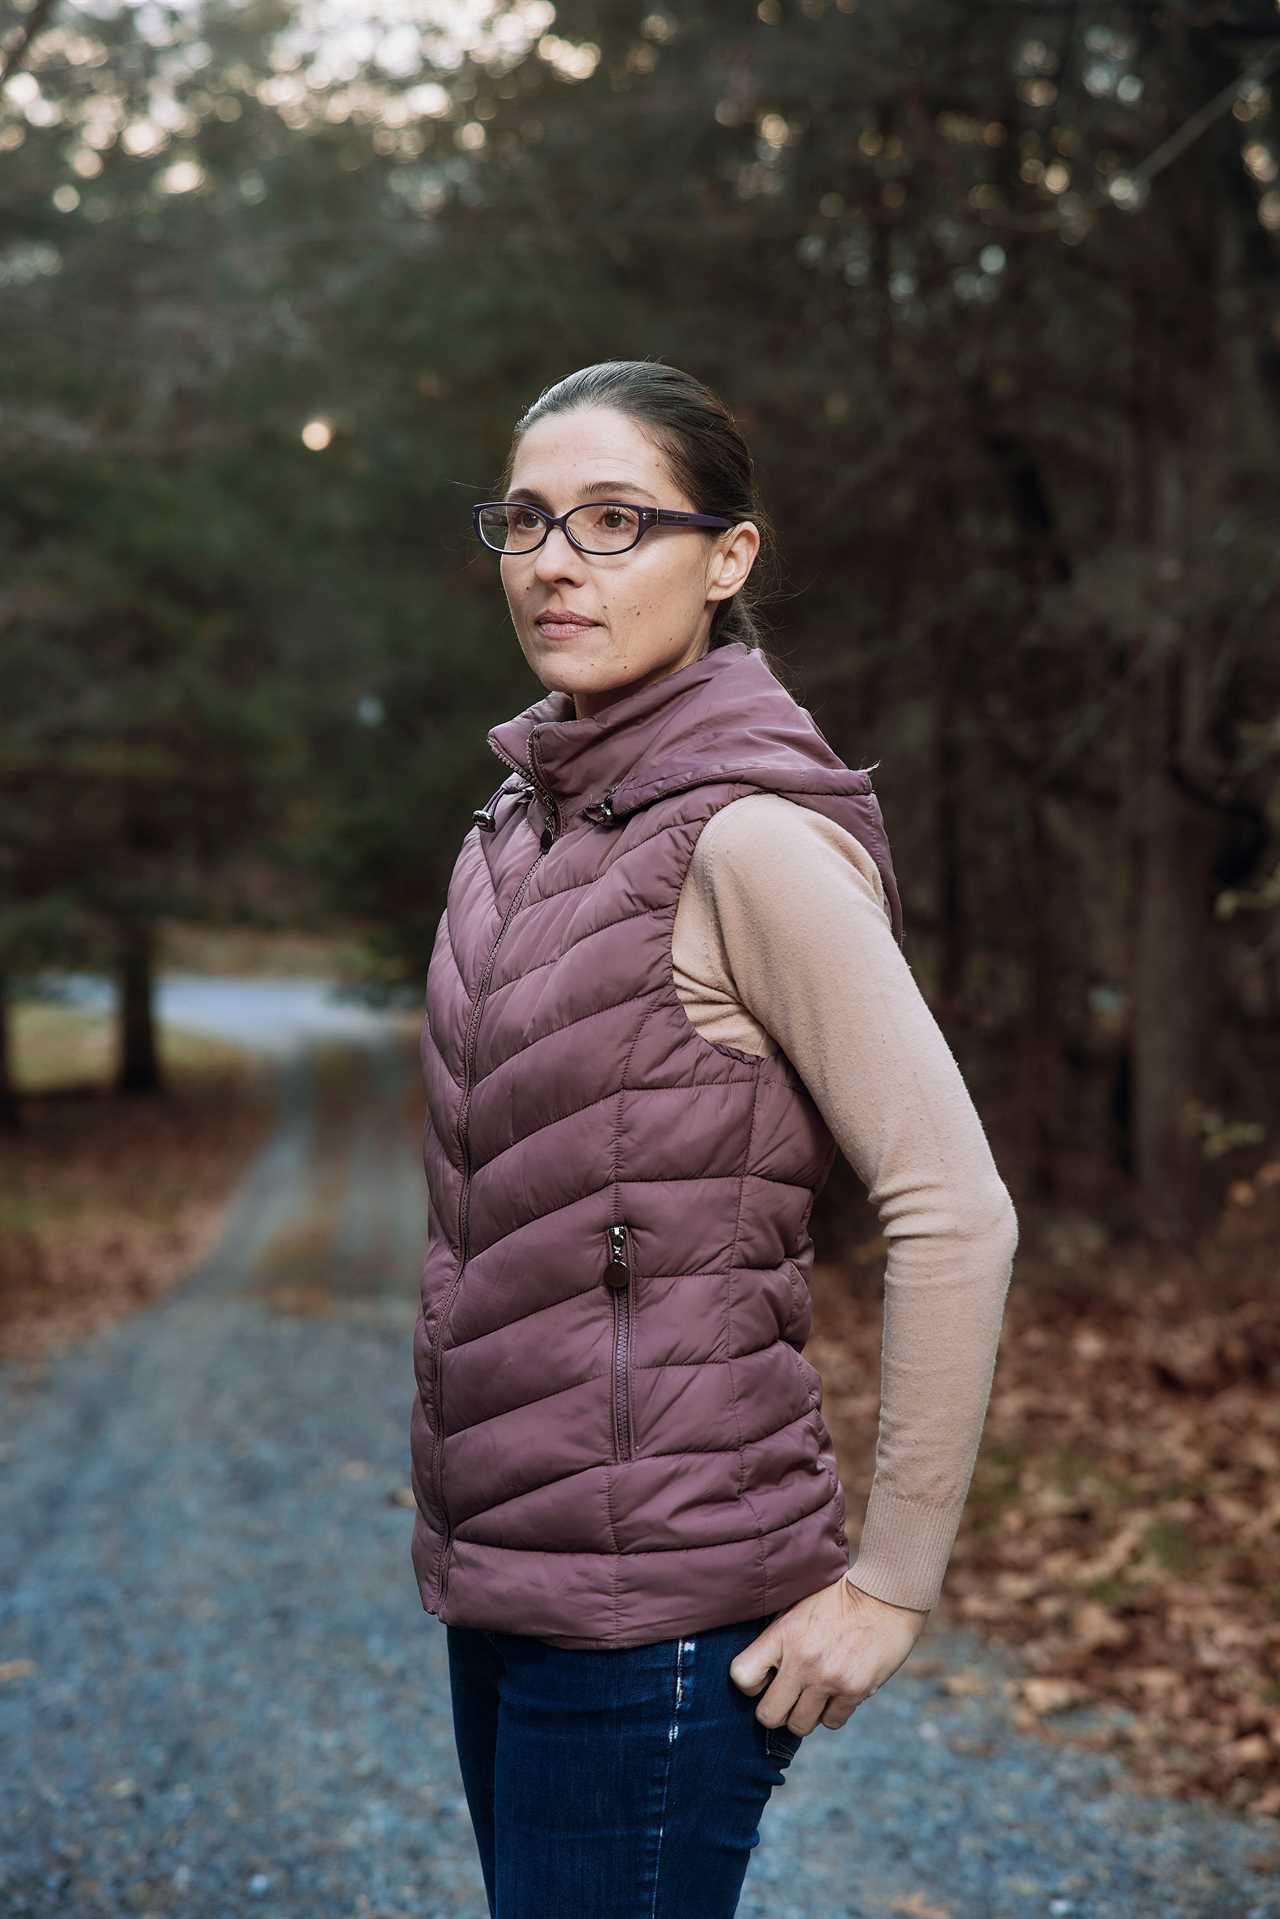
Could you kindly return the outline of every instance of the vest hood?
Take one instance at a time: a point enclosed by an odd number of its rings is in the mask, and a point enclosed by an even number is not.
[[[572,695],[556,689],[487,733],[496,756],[518,769],[498,793],[529,782],[552,798],[566,820],[590,807],[589,816],[618,821],[663,797],[709,782],[740,784],[786,796],[803,794],[858,837],[875,858],[885,887],[896,937],[902,938],[902,912],[879,804],[868,768],[850,768],[832,748],[811,714],[781,683],[760,653],[736,640],[658,680],[619,696],[597,715],[577,719]]]

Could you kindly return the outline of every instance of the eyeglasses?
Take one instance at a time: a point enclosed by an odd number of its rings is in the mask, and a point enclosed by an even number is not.
[[[658,523],[724,529],[736,523],[727,517],[604,500],[580,505],[558,517],[526,501],[480,503],[473,508],[473,525],[484,546],[501,553],[530,554],[542,546],[552,527],[559,526],[576,549],[590,555],[616,554],[633,548],[647,531]]]

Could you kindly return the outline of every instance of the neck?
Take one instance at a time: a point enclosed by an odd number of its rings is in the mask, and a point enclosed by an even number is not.
[[[701,635],[678,657],[647,673],[608,688],[574,693],[574,718],[580,719],[596,717],[621,698],[647,685],[652,684],[697,661],[711,650]]]

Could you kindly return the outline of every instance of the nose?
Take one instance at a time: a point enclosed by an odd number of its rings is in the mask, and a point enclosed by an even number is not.
[[[570,572],[581,579],[582,556],[568,538],[562,527],[551,527],[543,544],[534,555],[536,576],[541,580],[552,581]]]

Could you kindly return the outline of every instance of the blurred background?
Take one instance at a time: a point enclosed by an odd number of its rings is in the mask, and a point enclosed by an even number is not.
[[[516,417],[548,383],[597,359],[650,357],[688,368],[726,399],[751,443],[786,566],[765,618],[794,688],[850,764],[873,764],[904,897],[907,957],[967,1076],[1023,1232],[986,1436],[940,1614],[1017,1656],[1010,1692],[1021,1732],[1120,1752],[1129,1781],[1248,1817],[1280,1817],[1280,1331],[1280,12],[1273,0],[741,0],[395,3],[39,0],[0,12],[0,1324],[10,1462],[59,1380],[185,1300],[288,1322],[290,1369],[367,1337],[381,1528],[403,1633],[418,1625],[408,1563],[407,1426],[421,1200],[416,1025],[445,882],[471,814],[503,776],[484,734],[538,696],[468,509],[494,489]],[[883,1243],[844,1165],[819,1203],[814,1343],[856,1522],[874,1447]],[[34,1686],[38,1668],[13,1627],[0,1692]]]

